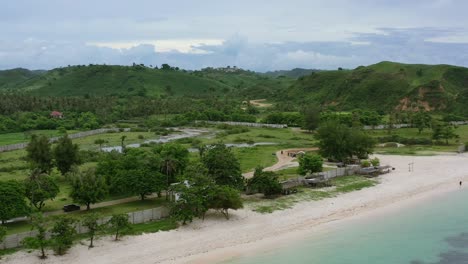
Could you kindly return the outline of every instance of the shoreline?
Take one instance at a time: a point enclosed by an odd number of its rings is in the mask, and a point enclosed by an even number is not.
[[[237,258],[271,252],[285,245],[306,239],[312,235],[321,236],[338,226],[344,227],[360,219],[370,219],[401,210],[460,189],[457,183],[461,180],[468,184],[468,154],[458,155],[424,156],[387,156],[377,155],[384,165],[389,164],[397,169],[393,172],[380,176],[378,185],[318,201],[297,203],[293,208],[268,214],[259,214],[246,209],[232,212],[232,220],[224,221],[220,215],[212,214],[204,221],[198,220],[172,231],[129,237],[118,243],[109,242],[110,238],[103,238],[97,241],[96,248],[90,250],[84,245],[75,245],[66,256],[58,257],[50,255],[47,263],[149,263],[221,263]],[[36,257],[35,253],[20,252],[3,258],[4,263],[45,263]],[[414,163],[414,171],[408,172],[408,163]]]
[[[318,239],[330,232],[335,232],[338,228],[351,228],[357,221],[381,218],[392,213],[396,213],[400,210],[407,210],[411,208],[456,191],[464,191],[450,181],[436,187],[428,188],[423,188],[404,197],[398,197],[385,201],[375,201],[338,212],[325,216],[311,223],[306,224],[279,236],[269,237],[227,248],[218,249],[195,256],[188,257],[184,260],[173,262],[174,263],[189,263],[194,264],[213,263],[226,264],[244,257],[252,257],[265,254],[273,253],[277,250],[308,239]],[[468,181],[468,175],[462,178],[463,182]],[[324,200],[332,200],[335,198],[328,198]]]

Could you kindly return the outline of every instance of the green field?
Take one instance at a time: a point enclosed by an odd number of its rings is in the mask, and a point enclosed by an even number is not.
[[[34,130],[32,131],[28,131],[27,133],[21,132],[23,133],[10,133],[0,134],[0,146],[13,144],[27,142],[29,141],[32,134],[40,135],[44,135],[48,137],[54,137],[61,136],[60,132],[57,130]],[[69,134],[79,132],[75,130],[70,130],[66,132]]]

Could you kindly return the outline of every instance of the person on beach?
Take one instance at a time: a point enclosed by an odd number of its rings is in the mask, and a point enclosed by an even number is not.
[[[462,181],[460,181],[459,184],[460,188],[462,185]]]

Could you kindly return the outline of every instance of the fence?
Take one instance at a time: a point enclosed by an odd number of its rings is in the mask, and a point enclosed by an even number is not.
[[[118,128],[103,128],[101,129],[91,130],[68,135],[69,138],[73,139],[85,137],[94,135],[99,134],[111,132],[118,132],[121,130]],[[0,146],[0,153],[10,151],[22,149],[26,148],[28,144],[26,141],[25,143],[21,143],[15,144],[10,145]],[[52,143],[58,141],[59,137],[53,137],[48,140]],[[126,128],[122,130],[126,132],[127,132],[131,129],[127,128]]]
[[[238,126],[257,127],[278,128],[285,128],[289,127],[285,124],[271,124],[259,123],[241,122],[221,121],[195,121],[195,123],[199,123],[214,124],[225,124],[234,126]]]
[[[323,172],[315,173],[311,174],[314,176],[320,177],[323,181],[327,181],[334,178],[344,176],[354,175],[359,172],[360,166],[349,166],[345,168],[339,168],[332,170]],[[299,177],[295,179],[286,180],[288,181],[281,182],[283,189],[286,189],[293,188],[307,184],[307,181],[305,177]]]
[[[156,208],[146,210],[128,213],[129,221],[133,224],[138,224],[152,221],[161,219],[169,216],[169,209],[165,207],[160,207]],[[37,231],[31,231],[10,235],[5,237],[4,241],[0,245],[0,249],[6,249],[20,247],[22,242],[25,238],[30,237],[37,235]],[[75,228],[78,234],[86,233],[88,231],[87,228],[78,224]],[[99,224],[103,224],[107,222],[111,217],[106,217],[99,220]],[[50,233],[46,235],[50,238]]]
[[[384,124],[380,125],[374,126],[364,126],[364,129],[367,130],[380,130],[387,129],[388,127],[388,125]],[[396,129],[405,128],[407,128],[414,127],[410,124],[393,124],[392,127]],[[448,123],[455,126],[464,125],[468,125],[468,121],[453,121]]]

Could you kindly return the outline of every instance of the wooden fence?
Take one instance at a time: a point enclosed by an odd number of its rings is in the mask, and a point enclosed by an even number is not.
[[[165,207],[156,208],[140,211],[128,213],[129,222],[133,224],[137,224],[159,220],[165,218],[169,216],[169,209]],[[0,245],[0,249],[6,249],[20,247],[22,244],[22,242],[25,238],[30,237],[37,235],[37,231],[31,231],[10,235],[5,237],[4,241]],[[75,227],[78,234],[86,233],[89,230],[85,227],[78,224]],[[111,217],[106,217],[98,221],[100,224],[104,224],[108,222]],[[50,233],[46,235],[50,238]]]
[[[93,130],[88,131],[80,132],[68,135],[69,138],[74,139],[79,138],[100,134],[112,132],[117,132],[121,131],[121,129],[117,128],[103,128],[99,129]],[[28,142],[24,142],[26,143],[22,143],[14,144],[10,145],[0,146],[0,153],[10,151],[22,149],[26,148],[28,144]],[[53,137],[48,140],[52,143],[58,141],[59,137]],[[125,132],[126,132],[130,131],[129,127],[122,130]]]

